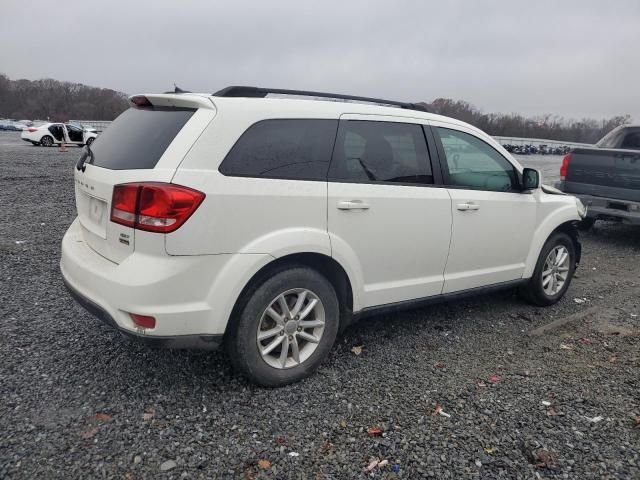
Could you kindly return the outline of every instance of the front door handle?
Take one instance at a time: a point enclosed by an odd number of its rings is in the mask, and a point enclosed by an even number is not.
[[[361,200],[343,200],[337,202],[337,208],[341,210],[365,210],[369,209],[369,204]]]
[[[464,202],[466,203],[461,203],[457,204],[457,209],[461,211],[478,210],[479,210],[480,206],[479,205],[472,202]]]

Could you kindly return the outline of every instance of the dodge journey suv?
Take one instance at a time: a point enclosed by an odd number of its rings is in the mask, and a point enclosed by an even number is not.
[[[476,128],[453,119],[427,113],[420,105],[344,95],[231,86],[212,95],[186,92],[131,96],[131,106],[90,146],[85,147],[74,172],[77,217],[62,240],[61,273],[70,292],[86,309],[126,335],[171,348],[215,348],[223,343],[236,368],[258,385],[276,386],[294,382],[312,373],[330,350],[339,331],[356,319],[372,313],[401,309],[504,288],[517,288],[527,300],[541,306],[556,303],[566,292],[581,254],[574,224],[584,216],[584,207],[575,198],[540,184],[538,171],[521,167],[495,140]]]

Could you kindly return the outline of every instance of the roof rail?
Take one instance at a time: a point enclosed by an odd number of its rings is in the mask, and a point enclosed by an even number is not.
[[[410,103],[374,98],[322,92],[295,90],[265,88],[246,86],[229,86],[212,94],[212,96],[223,97],[263,98],[270,94],[276,94],[300,96],[307,96],[332,99],[347,100],[395,106],[405,109],[428,112],[427,108],[420,104]]]

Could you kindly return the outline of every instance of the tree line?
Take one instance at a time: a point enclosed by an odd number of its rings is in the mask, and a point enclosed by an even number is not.
[[[5,75],[0,74],[0,117],[19,119],[36,119],[56,121],[66,121],[70,119],[87,120],[113,120],[128,107],[127,95],[114,90],[87,86],[83,84],[46,79],[30,81],[25,79],[11,80]],[[572,142],[594,143],[616,126],[630,123],[631,119],[630,115],[619,115],[603,120],[588,118],[579,120],[569,119],[550,114],[536,117],[527,117],[517,114],[484,113],[466,101],[439,98],[431,102],[420,102],[431,112],[455,118],[471,124],[485,131],[491,135],[530,138],[539,138]]]
[[[469,123],[494,136],[536,138],[584,143],[595,143],[608,132],[617,126],[630,123],[631,119],[630,115],[620,115],[602,120],[587,118],[577,120],[549,114],[536,117],[527,117],[517,114],[484,113],[466,101],[439,98],[430,103],[421,102],[430,112],[448,116]]]
[[[11,80],[5,75],[0,74],[0,117],[9,118],[17,120],[24,119],[34,120],[67,121],[71,119],[92,120],[113,120],[128,107],[127,96],[123,93],[109,89],[92,87],[77,83],[59,81],[52,79],[43,79],[31,81],[25,79]]]

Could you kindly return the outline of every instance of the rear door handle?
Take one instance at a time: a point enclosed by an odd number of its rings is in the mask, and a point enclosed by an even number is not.
[[[370,208],[368,204],[361,200],[343,200],[337,202],[337,208],[341,210],[366,210]]]
[[[481,209],[479,205],[472,202],[464,202],[466,203],[461,203],[457,204],[457,209],[461,211],[477,210]]]

